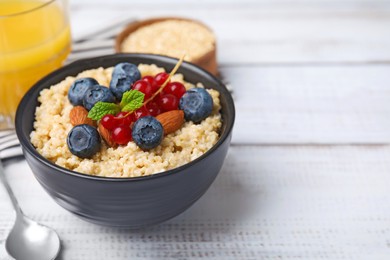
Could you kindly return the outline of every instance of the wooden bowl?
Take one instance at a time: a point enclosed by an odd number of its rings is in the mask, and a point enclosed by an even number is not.
[[[169,20],[174,20],[187,21],[195,23],[205,28],[211,32],[210,28],[198,21],[190,19],[185,18],[171,17],[162,17],[158,18],[154,18],[135,22],[129,24],[125,27],[123,31],[118,34],[115,41],[115,51],[118,53],[123,53],[121,47],[124,40],[132,33],[138,29],[145,26],[151,25],[151,24]],[[192,60],[190,62],[195,64],[208,71],[214,75],[218,75],[218,71],[216,57],[216,44],[214,40],[213,48],[209,51],[203,54],[203,55]],[[154,54],[160,54],[159,52]],[[179,58],[178,56],[174,58]]]

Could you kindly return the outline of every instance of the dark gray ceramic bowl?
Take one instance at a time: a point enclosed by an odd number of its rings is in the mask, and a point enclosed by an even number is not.
[[[68,170],[54,164],[40,155],[31,143],[29,136],[33,129],[35,108],[39,105],[37,99],[41,90],[59,82],[68,76],[74,76],[87,69],[113,66],[121,62],[155,64],[164,68],[168,71],[172,70],[177,61],[176,59],[156,55],[136,54],[118,54],[82,60],[70,64],[50,74],[33,86],[23,98],[18,108],[16,116],[16,131],[26,159],[36,178],[43,187],[58,204],[89,222],[105,225],[132,228],[141,228],[163,222],[179,214],[188,208],[204,194],[219,173],[226,155],[230,143],[235,116],[234,104],[231,96],[224,85],[216,78],[197,66],[184,62],[178,72],[184,74],[186,80],[194,83],[199,82],[220,92],[223,123],[219,140],[207,153],[195,160],[185,165],[168,171],[145,177],[127,178],[109,178],[92,176]]]

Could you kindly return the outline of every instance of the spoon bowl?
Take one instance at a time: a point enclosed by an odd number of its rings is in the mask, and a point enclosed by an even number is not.
[[[9,255],[19,260],[47,260],[56,258],[60,249],[60,241],[58,235],[54,230],[36,222],[22,215],[18,215],[15,223],[6,241],[6,249]]]

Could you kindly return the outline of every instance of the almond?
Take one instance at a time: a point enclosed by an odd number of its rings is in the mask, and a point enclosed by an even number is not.
[[[166,135],[174,132],[181,128],[184,122],[184,112],[181,110],[170,110],[172,111],[165,112],[156,116],[156,118],[162,125],[164,130],[164,134]]]
[[[108,146],[113,147],[117,147],[117,145],[113,140],[110,131],[103,126],[103,125],[99,123],[98,125],[98,129],[101,136],[104,140]]]
[[[71,124],[74,126],[82,124],[87,124],[92,126],[96,126],[96,122],[90,118],[88,118],[88,112],[84,107],[80,106],[76,106],[72,108],[69,115]]]

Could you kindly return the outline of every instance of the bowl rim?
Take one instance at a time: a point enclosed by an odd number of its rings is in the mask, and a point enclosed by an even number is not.
[[[25,134],[21,127],[23,119],[30,97],[37,88],[41,88],[36,97],[37,99],[41,90],[50,88],[51,86],[40,87],[54,76],[65,72],[74,66],[84,67],[95,62],[99,63],[107,59],[123,58],[154,59],[159,62],[176,64],[178,59],[166,56],[153,54],[133,53],[119,53],[82,59],[73,62],[66,65],[61,68],[54,71],[44,77],[36,83],[26,92],[18,106],[15,119],[15,127],[17,136],[21,144],[22,149],[24,153],[28,153],[41,163],[48,167],[53,169],[62,174],[70,175],[79,178],[105,182],[134,182],[150,180],[172,175],[177,174],[186,169],[200,162],[220,147],[232,133],[235,119],[235,107],[233,99],[230,93],[223,82],[207,71],[200,67],[192,63],[184,61],[181,66],[187,69],[194,69],[204,76],[212,78],[221,88],[220,95],[224,95],[227,101],[227,105],[231,107],[231,112],[230,119],[218,140],[209,150],[197,158],[181,166],[168,170],[145,176],[129,177],[108,177],[91,175],[67,169],[52,162],[39,153],[30,141],[30,133]],[[102,67],[106,68],[110,66],[99,65],[95,68]],[[83,68],[77,74],[87,69]],[[36,106],[34,109],[34,118],[35,116]]]

